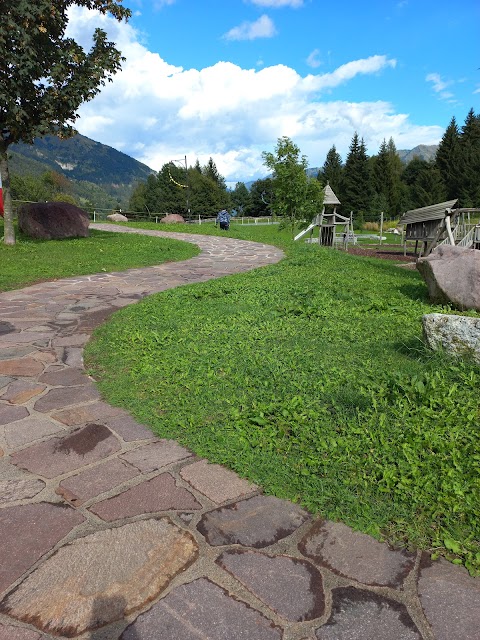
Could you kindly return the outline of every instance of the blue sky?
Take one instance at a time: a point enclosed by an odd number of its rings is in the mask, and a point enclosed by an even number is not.
[[[260,153],[273,150],[278,137],[288,135],[308,158],[310,166],[321,166],[328,150],[334,143],[344,159],[355,130],[364,137],[369,154],[376,153],[382,140],[391,136],[399,149],[438,142],[453,115],[461,125],[470,107],[480,112],[480,58],[478,44],[480,29],[480,3],[473,0],[384,0],[328,2],[317,0],[124,0],[134,14],[128,24],[119,24],[96,13],[76,8],[71,13],[69,32],[87,47],[96,25],[105,29],[127,58],[122,70],[93,101],[82,106],[77,127],[81,133],[120,150],[158,170],[166,162],[186,156],[189,164],[212,157],[228,182],[252,180],[265,175]]]

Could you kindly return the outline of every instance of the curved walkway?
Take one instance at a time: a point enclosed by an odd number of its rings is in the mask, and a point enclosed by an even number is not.
[[[0,294],[0,640],[37,640],[49,638],[87,638],[93,640],[424,640],[470,640],[479,639],[480,581],[469,577],[464,569],[442,561],[433,563],[424,555],[395,550],[343,525],[317,519],[293,503],[262,495],[261,490],[224,468],[197,457],[173,441],[159,439],[125,412],[105,404],[82,368],[82,349],[93,329],[117,309],[152,293],[277,262],[283,253],[274,247],[226,238],[134,230],[110,225],[93,225],[103,229],[173,237],[198,244],[203,252],[191,260],[124,272],[71,278]]]

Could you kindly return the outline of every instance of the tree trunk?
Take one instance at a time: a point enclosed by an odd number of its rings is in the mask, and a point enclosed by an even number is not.
[[[10,185],[10,178],[8,166],[8,158],[7,154],[8,146],[0,137],[0,175],[1,179],[4,205],[4,244],[9,245],[15,245],[15,232],[13,224],[13,210]]]

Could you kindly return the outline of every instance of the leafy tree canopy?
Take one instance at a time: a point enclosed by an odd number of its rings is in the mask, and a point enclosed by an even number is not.
[[[82,103],[93,98],[104,84],[120,69],[122,58],[114,43],[109,41],[105,32],[97,28],[93,35],[93,45],[87,53],[75,40],[65,36],[68,20],[68,8],[78,6],[97,10],[103,14],[109,14],[119,21],[130,17],[130,11],[121,5],[121,0],[64,0],[60,3],[49,0],[2,0],[2,27],[0,35],[0,172],[2,179],[5,202],[5,242],[12,245],[15,241],[13,229],[7,153],[8,146],[15,142],[31,143],[37,137],[52,133],[68,136],[74,133],[73,125],[78,117],[77,110]]]
[[[283,217],[285,225],[291,228],[292,236],[297,222],[310,222],[320,210],[323,202],[323,191],[319,182],[315,179],[309,178],[306,172],[309,163],[305,155],[300,156],[300,150],[292,140],[285,136],[278,139],[275,149],[275,153],[266,152],[262,154],[265,166],[273,172],[273,182],[274,198],[271,209],[278,215]]]

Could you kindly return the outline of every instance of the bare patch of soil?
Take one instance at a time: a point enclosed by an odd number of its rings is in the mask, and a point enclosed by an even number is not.
[[[416,256],[408,252],[406,256],[403,255],[403,251],[399,251],[388,247],[388,245],[384,245],[380,247],[361,247],[357,246],[349,246],[347,250],[349,254],[367,257],[373,257],[388,260],[392,260],[405,263],[410,262],[414,263],[416,260]]]

